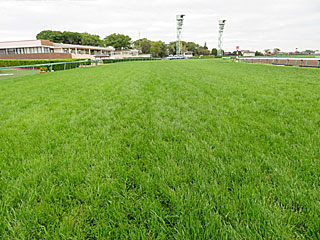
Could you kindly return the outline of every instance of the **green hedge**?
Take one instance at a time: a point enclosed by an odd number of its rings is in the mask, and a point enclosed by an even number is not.
[[[85,60],[83,59],[0,59],[0,67],[9,67],[14,66],[33,65],[50,63],[65,62],[76,61]]]
[[[51,65],[39,67],[37,68],[40,69],[42,71],[51,71],[51,69],[52,67],[54,71],[66,70],[70,69],[77,68],[81,65],[91,65],[91,61],[89,60],[88,62],[82,63],[68,63],[57,65],[52,65],[51,67]]]
[[[162,60],[158,58],[138,58],[132,57],[134,58],[130,58],[116,59],[103,59],[103,63],[105,64],[112,63],[122,62],[133,61],[143,61],[158,60]]]
[[[0,67],[8,67],[21,66],[30,65],[47,64],[48,66],[35,67],[35,69],[39,69],[42,71],[50,71],[52,70],[57,71],[61,70],[77,68],[81,65],[91,65],[91,60],[86,61],[88,62],[82,63],[71,63],[71,62],[84,60],[86,59],[20,59],[22,60],[18,59],[1,60],[0,58]],[[67,62],[64,64],[56,65],[48,65],[52,63],[58,63],[60,62]]]
[[[48,64],[48,66],[35,67],[37,68],[35,69],[40,69],[42,71],[52,71],[50,63],[68,62],[65,64],[57,65],[53,65],[52,67],[54,71],[57,71],[67,69],[77,68],[81,65],[91,65],[91,60],[88,60],[88,62],[82,63],[67,63],[69,62],[85,60],[86,59],[0,59],[0,67],[11,67],[18,66],[33,65],[44,64]],[[159,58],[125,58],[123,59],[104,59],[103,62],[104,64],[111,63],[123,62],[132,61],[143,61],[158,60],[162,60]]]

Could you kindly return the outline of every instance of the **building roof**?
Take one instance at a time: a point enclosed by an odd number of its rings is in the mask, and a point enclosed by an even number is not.
[[[5,48],[17,48],[36,47],[40,47],[44,46],[52,48],[72,48],[83,49],[98,50],[112,51],[116,50],[112,47],[102,47],[92,46],[76,45],[72,44],[54,43],[53,42],[46,40],[24,40],[22,41],[12,41],[0,42],[0,49]]]
[[[53,43],[54,48],[72,48],[83,49],[98,50],[102,50],[113,51],[116,50],[112,47],[111,46],[107,47],[90,46],[80,45],[69,44],[57,43]]]
[[[242,53],[256,53],[254,51],[248,50],[241,50]]]
[[[39,47],[43,46],[41,40],[28,40],[24,41],[12,41],[0,42],[0,49],[3,48],[16,48],[33,47]]]

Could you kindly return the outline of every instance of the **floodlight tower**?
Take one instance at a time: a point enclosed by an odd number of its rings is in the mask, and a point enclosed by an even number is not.
[[[176,15],[177,27],[177,35],[176,50],[176,54],[177,56],[181,56],[182,55],[181,50],[182,46],[181,45],[181,35],[183,23],[184,17],[186,15],[182,14],[179,14],[181,15]]]
[[[218,56],[222,56],[222,41],[223,33],[225,25],[226,20],[219,20],[219,29],[218,44]]]

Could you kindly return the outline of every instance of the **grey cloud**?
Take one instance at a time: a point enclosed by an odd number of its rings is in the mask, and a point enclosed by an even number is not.
[[[229,50],[234,50],[235,46],[239,44],[242,48],[262,50],[266,48],[278,47],[284,50],[292,50],[296,47],[301,49],[308,48],[319,49],[319,35],[320,6],[318,0],[310,0],[306,1],[298,0],[272,0],[266,1],[248,0],[244,1],[230,0],[219,1],[215,0],[137,0],[133,1],[119,0],[115,1],[95,0],[86,1],[82,0],[19,0],[9,1],[0,0],[0,14],[3,21],[0,33],[0,41],[26,39],[34,39],[38,32],[45,29],[77,31],[97,34],[103,37],[114,32],[127,34],[137,40],[139,30],[142,36],[154,40],[162,40],[167,42],[175,40],[175,15],[179,13],[186,14],[185,23],[183,29],[183,38],[187,41],[194,41],[200,44],[206,42],[210,48],[217,46],[218,28],[218,20],[222,18],[227,19],[224,37],[224,49]]]

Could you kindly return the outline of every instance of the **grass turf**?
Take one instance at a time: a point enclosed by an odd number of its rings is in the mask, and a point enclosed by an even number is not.
[[[1,82],[4,79],[12,78],[16,77],[20,77],[28,75],[37,74],[39,73],[39,69],[35,69],[33,73],[32,69],[11,69],[9,70],[0,70],[0,80]],[[13,74],[11,75],[1,75],[2,74]]]
[[[211,60],[190,60],[186,61],[132,62],[1,80],[0,91],[0,238],[36,239],[49,238],[72,239],[113,239],[118,238],[145,239],[212,239],[216,238],[235,239],[280,239],[319,238],[320,228],[320,130],[320,73],[318,69],[308,69],[227,62]]]

